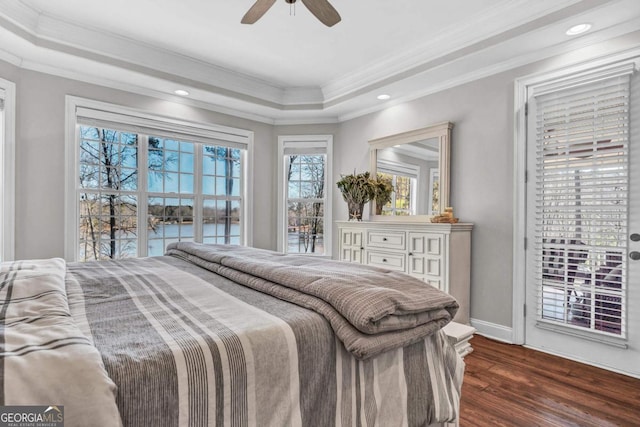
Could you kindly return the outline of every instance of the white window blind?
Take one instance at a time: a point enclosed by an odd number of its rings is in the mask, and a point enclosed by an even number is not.
[[[628,161],[629,131],[630,69],[625,69],[615,75],[599,75],[591,80],[582,76],[578,82],[562,84],[543,93],[534,94],[536,117],[536,255],[538,299],[537,315],[539,321],[556,323],[567,327],[625,338],[626,286],[626,248],[629,165]]]
[[[117,129],[123,131],[134,133],[155,135],[160,137],[181,140],[187,140],[212,145],[223,145],[231,148],[248,149],[248,140],[247,136],[233,131],[233,129],[224,127],[191,122],[136,112],[130,113],[125,110],[121,112],[106,111],[99,108],[77,107],[76,112],[76,122],[81,125]]]
[[[389,160],[383,159],[379,159],[377,162],[377,171],[381,173],[392,175],[404,176],[413,179],[418,179],[419,167],[413,164],[397,162]]]

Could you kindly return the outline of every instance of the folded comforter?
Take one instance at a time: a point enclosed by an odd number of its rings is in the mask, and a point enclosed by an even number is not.
[[[359,359],[366,359],[384,352],[414,343],[440,329],[452,320],[458,308],[458,304],[453,297],[416,279],[404,274],[378,268],[323,259],[280,254],[275,252],[246,247],[222,245],[207,245],[180,242],[170,244],[167,248],[167,255],[178,257],[246,286],[315,311],[324,316],[329,322],[346,349]]]

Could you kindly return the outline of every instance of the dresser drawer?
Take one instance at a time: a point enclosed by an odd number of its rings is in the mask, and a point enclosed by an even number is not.
[[[406,232],[401,232],[387,231],[381,230],[383,231],[367,231],[367,246],[370,247],[398,250],[406,250]]]
[[[367,264],[370,265],[396,271],[405,271],[405,263],[406,258],[404,254],[391,253],[379,251],[367,251]]]

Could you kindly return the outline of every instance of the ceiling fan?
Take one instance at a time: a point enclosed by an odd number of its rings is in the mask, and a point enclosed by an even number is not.
[[[329,27],[331,27],[341,21],[341,17],[332,5],[326,0],[301,0],[303,4],[307,7],[312,14],[324,24]],[[277,0],[257,0],[255,3],[244,16],[240,22],[244,24],[253,24],[265,14]],[[298,0],[284,0],[290,4],[294,4]]]

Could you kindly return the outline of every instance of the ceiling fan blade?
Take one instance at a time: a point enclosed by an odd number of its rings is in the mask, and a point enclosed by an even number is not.
[[[242,24],[253,24],[259,19],[272,7],[276,0],[257,0],[254,4],[243,17],[241,21]]]
[[[331,27],[341,21],[341,17],[333,6],[326,0],[302,0],[303,4],[309,9],[311,13],[317,17],[322,23],[329,27]]]

